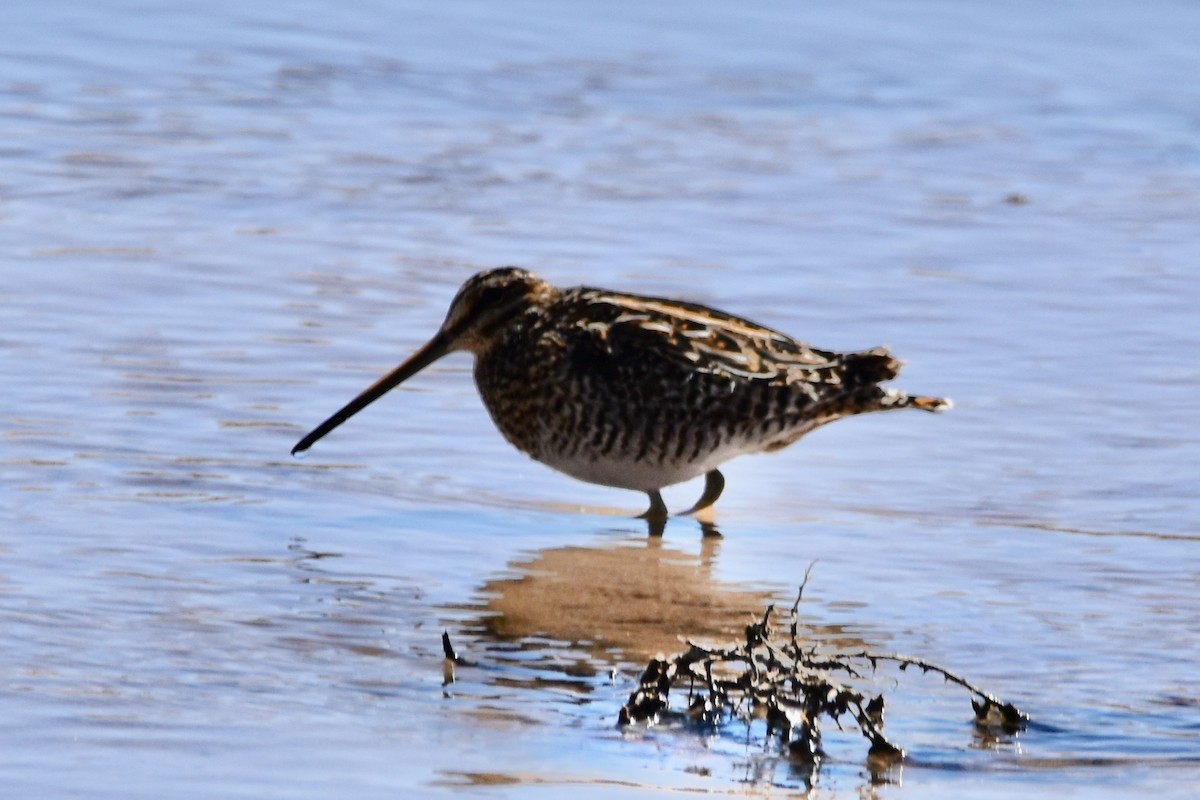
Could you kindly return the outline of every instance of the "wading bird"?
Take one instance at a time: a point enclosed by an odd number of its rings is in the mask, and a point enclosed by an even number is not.
[[[523,269],[508,267],[481,272],[468,279],[451,302],[445,321],[432,339],[402,364],[373,384],[297,443],[291,453],[300,453],[371,403],[449,352],[464,350],[475,355],[474,376],[480,395],[497,428],[513,446],[540,462],[583,481],[646,492],[651,506],[643,515],[660,531],[668,513],[659,490],[704,474],[705,490],[689,514],[714,504],[725,486],[718,466],[737,455],[782,449],[818,426],[855,414],[907,408],[938,412],[951,406],[947,399],[911,395],[878,385],[897,376],[901,363],[882,347],[849,354],[820,350],[752,322],[698,304],[584,287],[559,289]]]

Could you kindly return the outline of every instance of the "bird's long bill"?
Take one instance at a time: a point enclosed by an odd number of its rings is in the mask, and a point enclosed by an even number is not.
[[[322,423],[297,443],[290,452],[294,455],[304,452],[320,439],[367,406],[444,355],[449,351],[452,339],[443,332],[439,333],[425,345],[397,368],[382,377]]]

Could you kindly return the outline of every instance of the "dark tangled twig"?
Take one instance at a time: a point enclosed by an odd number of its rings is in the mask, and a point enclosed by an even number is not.
[[[793,756],[817,762],[822,754],[820,721],[827,718],[840,726],[842,718],[852,718],[869,745],[867,760],[874,767],[888,767],[904,758],[904,750],[884,735],[884,695],[870,697],[834,678],[838,672],[852,679],[862,677],[867,666],[873,673],[879,662],[897,663],[902,672],[910,666],[936,673],[971,692],[976,724],[987,729],[1000,728],[1010,733],[1023,729],[1030,719],[1016,707],[985,692],[950,671],[927,660],[895,654],[858,653],[821,655],[815,645],[803,646],[799,638],[799,608],[811,566],[799,588],[785,640],[777,642],[771,622],[774,606],[769,604],[760,620],[746,627],[744,642],[730,648],[705,648],[689,641],[689,649],[671,659],[652,659],[619,715],[619,725],[653,720],[670,711],[670,689],[688,686],[687,718],[716,725],[728,719],[765,718],[768,737],[777,734]]]

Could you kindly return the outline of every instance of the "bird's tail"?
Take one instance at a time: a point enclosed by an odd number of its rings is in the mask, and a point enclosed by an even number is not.
[[[937,413],[952,407],[952,401],[946,398],[909,395],[898,389],[880,386],[880,383],[896,378],[904,363],[895,357],[883,346],[869,350],[848,354],[843,357],[841,368],[842,381],[847,390],[832,402],[831,418],[874,411],[913,408],[933,413]]]
[[[911,396],[899,390],[891,388],[875,387],[878,393],[875,399],[878,404],[878,410],[913,408],[933,413],[938,413],[953,407],[953,401],[948,398],[944,398],[925,396]]]
[[[858,387],[849,393],[850,405],[858,408],[850,413],[860,413],[868,411],[912,408],[937,413],[952,407],[952,401],[946,398],[922,396],[911,396],[898,389],[877,386],[878,384],[896,378],[904,363],[895,357],[883,346],[869,350],[847,354],[844,358],[842,370],[843,380],[848,387]]]
[[[896,378],[903,364],[900,360],[892,356],[886,348],[880,347],[874,349],[845,355],[842,370],[843,378],[848,385],[872,385]]]
[[[939,413],[953,407],[953,401],[949,398],[943,398],[924,396],[909,396],[905,402],[905,406],[915,408],[933,413]]]

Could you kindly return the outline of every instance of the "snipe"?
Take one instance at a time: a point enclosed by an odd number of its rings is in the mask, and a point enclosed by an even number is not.
[[[737,455],[782,449],[819,425],[860,413],[907,408],[936,412],[951,406],[947,399],[911,395],[878,385],[897,376],[901,364],[883,348],[845,354],[816,349],[758,324],[697,304],[583,287],[559,289],[522,269],[509,267],[481,272],[467,280],[453,300],[441,328],[427,344],[303,438],[291,452],[300,453],[376,399],[451,351],[466,350],[475,355],[474,375],[479,392],[496,426],[511,444],[542,463],[583,481],[646,492],[652,504],[644,516],[661,525],[668,514],[659,491],[664,487],[706,474],[705,491],[689,514],[715,503],[725,484],[718,466]]]

